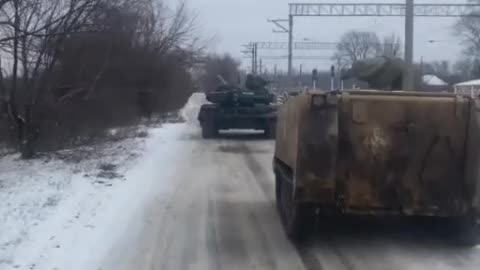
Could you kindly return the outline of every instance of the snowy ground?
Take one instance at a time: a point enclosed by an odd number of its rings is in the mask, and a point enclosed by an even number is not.
[[[365,223],[360,221],[335,223],[326,231],[318,230],[301,246],[293,246],[286,238],[276,213],[274,201],[274,179],[271,166],[273,154],[274,142],[254,134],[228,135],[216,140],[202,140],[196,118],[199,107],[204,101],[204,97],[196,93],[182,111],[187,123],[169,125],[149,130],[150,136],[144,139],[131,139],[112,144],[97,150],[102,156],[77,163],[75,158],[65,162],[54,158],[23,162],[12,156],[0,159],[0,269],[90,270],[218,270],[273,269],[304,270],[322,269],[349,270],[382,270],[427,269],[432,270],[477,269],[480,264],[480,249],[463,249],[445,244],[442,236],[425,230],[388,224]]]
[[[99,145],[58,152],[30,161],[21,160],[17,154],[0,158],[0,269],[88,269],[85,265],[92,265],[96,258],[103,258],[103,248],[122,235],[128,222],[134,218],[136,208],[142,205],[148,197],[149,187],[155,181],[162,181],[161,177],[156,177],[155,172],[167,177],[175,159],[176,149],[167,143],[177,136],[182,126],[178,124],[167,124],[161,127],[147,129],[149,136],[145,139],[141,131],[138,137]],[[76,260],[71,260],[74,253]]]

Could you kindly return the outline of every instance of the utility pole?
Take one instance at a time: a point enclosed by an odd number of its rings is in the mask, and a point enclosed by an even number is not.
[[[292,61],[291,57],[293,48],[292,49],[293,43],[293,37],[292,33],[293,23],[293,16],[291,15],[290,14],[289,19],[274,19],[272,20],[268,19],[267,21],[274,24],[277,28],[272,31],[275,33],[288,33],[289,37],[289,43],[288,49],[289,47],[289,53],[290,57],[288,57],[289,59],[289,75],[291,75],[291,69]],[[283,24],[287,22],[289,23],[288,27]],[[276,72],[276,65],[275,67],[275,74]]]
[[[254,70],[254,74],[257,74],[258,72],[258,44],[256,43],[254,43],[254,68],[255,66]]]
[[[300,87],[301,86],[303,86],[302,80],[303,70],[303,64],[300,64],[299,73],[299,79],[298,79]]]
[[[260,58],[259,65],[259,74],[261,75],[263,73],[262,58]]]
[[[424,59],[422,55],[420,65],[420,71],[422,78],[424,74]]]
[[[243,45],[241,46],[245,48],[246,49],[241,51],[244,55],[245,57],[250,59],[251,61],[251,67],[248,67],[246,71],[247,73],[249,72],[248,69],[250,69],[250,72],[253,73],[254,71],[254,49],[253,42],[248,43],[250,44]]]
[[[340,85],[340,90],[343,91],[343,87],[342,72],[343,67],[342,66],[340,58],[338,58],[337,61],[337,68],[336,66],[337,74],[337,84]]]
[[[288,76],[290,80],[292,79],[292,75],[293,53],[293,15],[289,15],[289,30],[288,35],[289,33],[288,46]]]
[[[414,74],[413,57],[414,35],[414,0],[406,0],[405,13],[405,72],[403,80],[403,90],[410,91],[414,91]]]
[[[251,62],[252,60],[251,67],[251,72],[252,74],[256,74],[258,69],[258,44],[255,42],[251,43],[250,42],[249,48],[251,51]]]
[[[252,43],[251,50],[252,50],[251,53],[251,61],[252,59],[251,68],[251,73],[254,74],[255,72],[255,47]]]

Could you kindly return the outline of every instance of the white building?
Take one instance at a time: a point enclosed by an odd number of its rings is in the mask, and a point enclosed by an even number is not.
[[[422,77],[423,84],[429,86],[448,86],[448,83],[447,83],[435,75],[431,74],[427,74]]]
[[[476,79],[478,80],[473,80],[456,84],[454,88],[455,93],[458,94],[467,95],[472,97],[476,97],[480,96],[480,79]]]

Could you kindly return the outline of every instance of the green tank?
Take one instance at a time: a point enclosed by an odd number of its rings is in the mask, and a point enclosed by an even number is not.
[[[403,60],[399,58],[381,57],[377,57],[356,61],[358,62],[353,63],[351,68],[342,74],[342,80],[354,78],[368,83],[370,89],[383,90],[402,90],[402,85],[403,73],[405,64]]]
[[[210,103],[202,106],[198,117],[202,130],[202,134],[204,138],[213,138],[218,136],[220,130],[240,129],[263,130],[268,138],[274,138],[275,134],[277,115],[277,107],[274,103],[275,97],[266,87],[269,82],[258,76],[248,75],[245,84],[244,88],[238,86],[228,85],[223,85],[219,87],[214,91],[206,93],[206,98]]]

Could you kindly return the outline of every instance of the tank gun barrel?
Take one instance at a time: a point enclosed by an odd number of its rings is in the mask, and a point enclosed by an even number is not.
[[[219,74],[218,73],[217,77],[222,84],[224,85],[228,85],[227,81]]]

